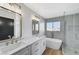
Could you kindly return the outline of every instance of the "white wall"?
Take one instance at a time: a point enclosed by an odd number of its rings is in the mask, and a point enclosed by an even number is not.
[[[22,6],[22,14],[23,12],[22,19],[22,35],[23,39],[25,37],[32,37],[32,22],[31,17],[31,13],[23,4]]]
[[[39,27],[40,27],[39,30],[39,35],[41,36],[45,34],[45,23],[43,19],[40,19],[39,24],[40,22]]]
[[[21,9],[22,9],[22,13],[24,14],[22,15],[22,37],[24,38],[24,37],[32,37],[32,15],[36,15],[36,16],[39,16],[34,12],[25,6],[24,4],[20,4],[22,7]],[[40,29],[39,35],[43,34],[42,35],[44,34],[44,27],[42,25],[40,26],[41,28]],[[43,20],[41,17],[39,17],[40,18],[40,23],[43,24],[44,21]],[[42,26],[42,27],[41,26]]]
[[[14,28],[15,32],[14,30],[15,35],[14,33],[15,38],[21,37],[20,36],[20,32],[21,34],[20,29],[20,24],[21,16],[19,14],[15,14],[15,19],[14,24]]]

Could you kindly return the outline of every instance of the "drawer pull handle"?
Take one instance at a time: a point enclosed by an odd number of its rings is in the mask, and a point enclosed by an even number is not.
[[[39,44],[40,43],[36,43],[35,46]]]
[[[40,49],[38,49],[34,52],[36,52]]]

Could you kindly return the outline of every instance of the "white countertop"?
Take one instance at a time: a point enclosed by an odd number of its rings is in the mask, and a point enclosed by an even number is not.
[[[13,49],[14,50],[8,51],[8,52],[2,52],[1,50],[0,55],[10,55],[32,44],[35,42],[41,39],[37,37],[33,37],[33,38],[24,38],[24,39],[20,40],[20,42],[25,42],[21,45],[15,49]],[[11,46],[9,48],[11,48]],[[16,43],[17,44],[17,43]],[[7,47],[8,47],[8,46]],[[6,48],[5,49],[6,49]]]

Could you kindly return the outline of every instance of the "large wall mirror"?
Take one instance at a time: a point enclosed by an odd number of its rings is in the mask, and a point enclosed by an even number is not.
[[[0,7],[0,41],[7,40],[10,38],[21,38],[22,36],[22,15],[15,12],[9,10],[5,8]]]
[[[39,32],[39,20],[38,22],[37,18],[32,18],[32,34],[38,34]]]

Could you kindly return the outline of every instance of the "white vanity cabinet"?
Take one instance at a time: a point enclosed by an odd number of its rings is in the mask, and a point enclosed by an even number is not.
[[[30,46],[26,47],[12,54],[13,55],[30,55]]]
[[[41,39],[34,43],[33,44],[32,46],[31,44],[31,54],[34,55],[41,55],[44,51],[46,47],[46,40],[42,38]]]
[[[46,40],[43,38],[37,38],[40,39],[34,42],[28,46],[27,46],[24,48],[20,50],[13,54],[14,55],[41,55],[44,51],[46,47]]]

